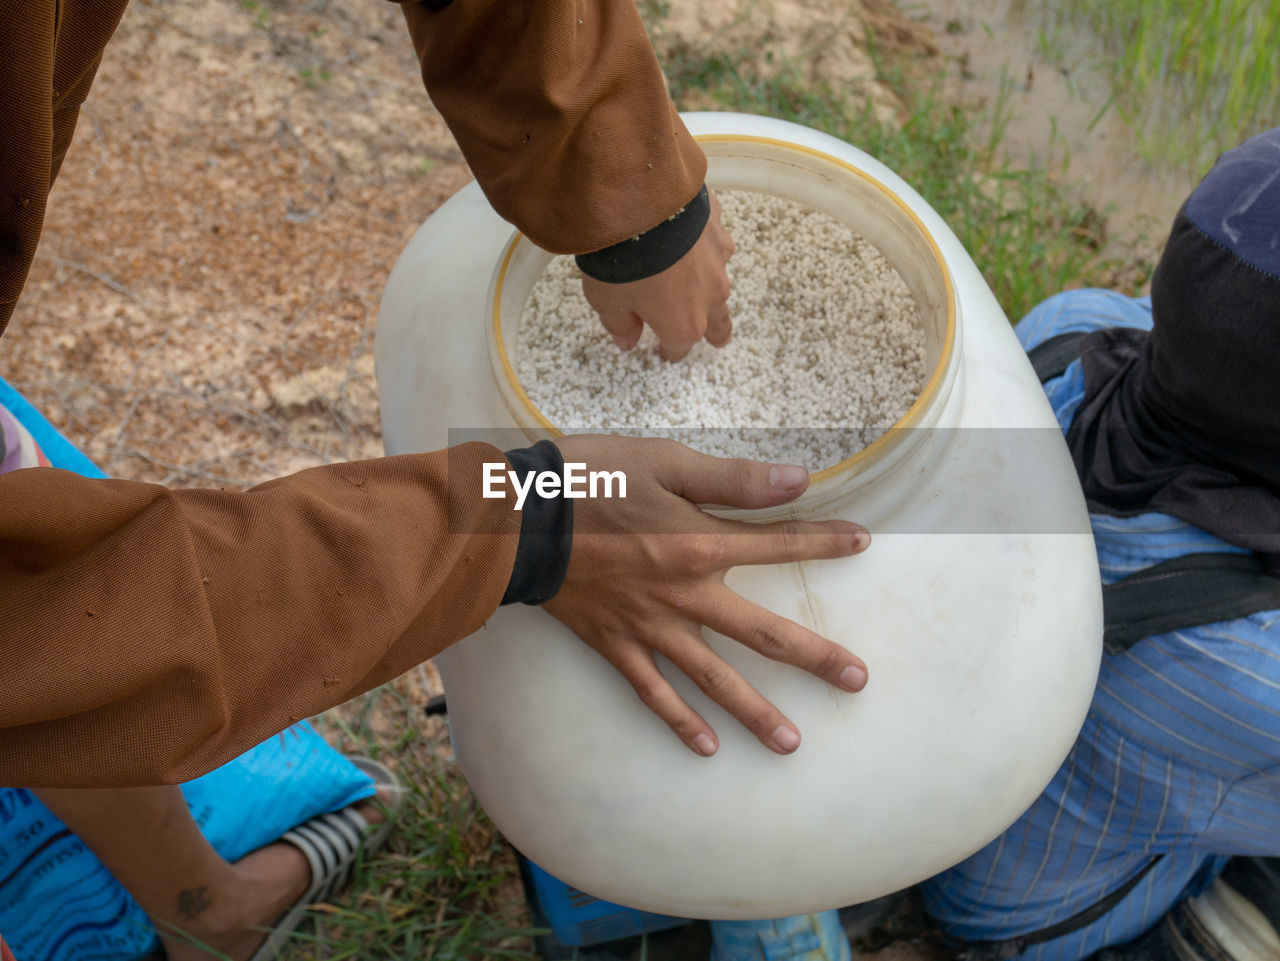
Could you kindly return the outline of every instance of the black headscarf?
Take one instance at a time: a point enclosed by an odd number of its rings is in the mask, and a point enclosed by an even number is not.
[[[1180,209],[1152,281],[1153,331],[1114,328],[1089,335],[1082,344],[1085,396],[1066,438],[1092,511],[1123,517],[1157,510],[1185,520],[1233,544],[1266,554],[1280,554],[1280,129],[1276,127],[1222,156]]]

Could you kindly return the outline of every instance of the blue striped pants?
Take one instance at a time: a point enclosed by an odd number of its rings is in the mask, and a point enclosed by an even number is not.
[[[1123,944],[1151,928],[1176,902],[1198,893],[1214,879],[1232,854],[1280,856],[1280,611],[1267,613],[1147,638],[1122,655],[1105,656],[1097,691],[1079,739],[1046,791],[1008,831],[972,857],[921,886],[926,909],[950,934],[971,941],[996,940],[1043,929],[1097,903],[1143,869],[1157,853],[1164,855],[1149,874],[1110,912],[1081,930],[1027,949],[1027,961],[1076,961],[1105,946]],[[1104,582],[1179,552],[1178,545],[1206,549],[1202,533],[1166,517],[1166,529],[1145,531],[1140,552],[1122,550],[1134,521],[1094,519]]]

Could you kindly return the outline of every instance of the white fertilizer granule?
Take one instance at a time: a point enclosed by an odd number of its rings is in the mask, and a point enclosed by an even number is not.
[[[637,348],[620,352],[582,295],[579,275],[571,257],[556,257],[532,289],[518,332],[516,373],[529,398],[554,425],[568,432],[587,430],[664,434],[711,454],[800,463],[813,470],[832,465],[870,443],[905,414],[924,386],[926,375],[924,336],[914,302],[902,278],[873,246],[830,216],[781,198],[754,192],[729,191],[719,194],[725,224],[737,249],[729,263],[733,340],[720,350],[702,341],[681,363],[661,359],[655,336],[647,328]]]

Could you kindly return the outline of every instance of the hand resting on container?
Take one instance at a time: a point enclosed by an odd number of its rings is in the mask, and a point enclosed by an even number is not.
[[[840,689],[854,693],[866,686],[866,664],[844,648],[735,594],[724,584],[725,571],[738,564],[768,564],[843,557],[862,552],[871,539],[864,527],[843,521],[748,524],[708,515],[697,503],[756,509],[790,502],[806,490],[810,478],[803,468],[710,457],[668,440],[578,435],[556,441],[565,459],[627,474],[627,497],[621,500],[583,499],[575,505],[572,547],[563,587],[544,607],[608,660],[631,683],[639,697],[694,752],[708,757],[719,748],[712,726],[681,698],[655,665],[654,651],[663,655],[779,755],[794,752],[801,738],[793,724],[706,643],[700,630],[704,625],[773,659],[807,670]]]
[[[713,346],[722,347],[730,341],[732,329],[728,305],[730,286],[726,265],[734,251],[734,243],[722,223],[719,201],[711,193],[709,219],[694,246],[670,267],[647,278],[626,283],[610,283],[583,275],[583,293],[620,349],[632,349],[639,340],[645,324],[649,325],[659,338],[661,355],[668,361],[680,361],[704,336]]]

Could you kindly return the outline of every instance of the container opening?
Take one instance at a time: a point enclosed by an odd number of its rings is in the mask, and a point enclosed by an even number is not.
[[[725,198],[726,224],[734,232],[729,213],[745,207],[735,196],[741,192],[764,195],[756,205],[746,198],[745,208],[797,204],[833,219],[861,236],[897,272],[899,300],[914,308],[917,344],[910,393],[898,398],[901,412],[867,423],[831,422],[828,409],[856,394],[882,395],[904,371],[880,370],[880,386],[840,378],[840,357],[825,344],[802,345],[805,357],[815,360],[820,376],[769,407],[759,397],[745,402],[725,378],[755,369],[761,381],[777,375],[758,366],[770,360],[755,353],[747,364],[718,364],[715,348],[701,347],[702,357],[684,361],[657,371],[659,389],[673,381],[663,378],[674,366],[694,375],[700,397],[728,391],[733,400],[711,417],[682,411],[683,421],[705,425],[683,435],[654,430],[715,453],[801,461],[817,474],[815,481],[857,472],[889,455],[895,445],[893,427],[927,426],[935,417],[955,373],[958,317],[950,278],[937,246],[908,205],[873,178],[842,160],[785,141],[739,136],[700,137],[709,162],[708,185]],[[617,388],[589,364],[592,350],[611,363],[619,354],[592,316],[587,316],[595,347],[580,342],[565,349],[561,374],[575,392],[576,404],[558,404],[532,373],[553,370],[556,354],[543,349],[542,368],[529,365],[529,339],[522,354],[521,325],[528,301],[553,258],[517,235],[508,247],[495,275],[491,293],[490,358],[499,389],[512,415],[530,437],[558,436],[561,427],[607,429],[629,420],[623,415],[607,421],[589,419],[592,395],[617,401]],[[797,437],[796,428],[813,429],[815,423],[823,425],[799,447],[807,456],[713,449],[719,443],[739,443],[745,433],[767,435],[746,438],[784,448]],[[729,267],[737,285],[769,286],[769,279],[743,280],[742,261],[749,247],[762,245],[738,234],[738,252]],[[876,326],[886,319],[873,317],[866,324],[885,349],[892,349]],[[785,377],[764,392],[766,398],[787,390]],[[568,270],[552,267],[564,275],[565,291],[578,283]],[[687,390],[672,391],[672,404],[688,403]],[[734,336],[740,347],[746,342],[745,321]],[[812,306],[814,290],[794,292]],[[586,419],[573,422],[573,411],[582,410]],[[862,437],[852,436],[851,428],[866,428]],[[858,420],[868,407],[854,405]],[[820,286],[832,286],[836,270]],[[772,299],[774,309],[787,300]]]

